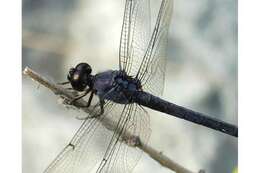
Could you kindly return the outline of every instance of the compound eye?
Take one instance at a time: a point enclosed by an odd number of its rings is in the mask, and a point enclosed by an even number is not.
[[[91,74],[92,70],[90,66],[87,66],[86,68],[86,72],[87,74]]]
[[[79,63],[76,67],[76,69],[83,72],[84,73],[89,74],[87,75],[91,74],[92,70],[90,65],[86,63]]]

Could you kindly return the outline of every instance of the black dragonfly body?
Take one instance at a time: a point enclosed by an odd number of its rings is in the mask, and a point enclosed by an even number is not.
[[[126,138],[127,134],[140,138],[143,146],[147,143],[151,132],[148,112],[134,101],[129,91],[133,92],[145,91],[155,95],[160,95],[163,91],[164,85],[166,50],[169,25],[172,11],[172,0],[162,0],[156,22],[153,31],[150,30],[150,0],[126,0],[119,49],[119,70],[109,70],[95,75],[91,75],[92,69],[87,63],[80,63],[75,68],[71,68],[67,77],[68,81],[63,84],[70,83],[73,89],[83,93],[69,103],[74,105],[74,101],[83,97],[89,94],[88,102],[86,107],[90,106],[94,95],[98,95],[99,101],[98,106],[94,106],[95,108],[100,107],[100,109],[94,109],[91,116],[96,118],[86,118],[82,125],[68,145],[64,149],[49,166],[45,171],[47,173],[62,173],[67,172],[71,173],[102,172],[131,172],[140,158],[142,151],[126,143],[136,141]],[[111,120],[110,124],[113,130],[103,126],[103,121]]]

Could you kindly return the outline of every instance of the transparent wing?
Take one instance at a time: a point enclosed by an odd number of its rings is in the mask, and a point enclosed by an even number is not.
[[[106,113],[98,119],[91,119],[84,122],[72,140],[49,166],[45,172],[48,173],[67,173],[106,172],[122,172],[122,170],[132,170],[139,159],[142,152],[125,144],[122,139],[125,134],[130,132],[141,137],[142,141],[147,141],[150,135],[149,122],[149,116],[143,110],[137,109],[136,104],[121,105],[119,104],[112,104],[112,106],[106,106]],[[114,164],[120,162],[120,164]]]
[[[135,104],[133,116],[132,114],[131,117],[126,127],[126,131],[123,133],[125,134],[129,133],[134,136],[138,136],[142,142],[141,145],[146,145],[149,140],[151,132],[150,125],[150,118],[148,112],[147,112],[142,108],[139,105]],[[131,147],[128,145],[123,145],[123,148],[120,150],[119,155],[122,155],[124,159],[118,160],[122,157],[118,157],[116,165],[118,164],[120,165],[124,165],[125,169],[125,172],[129,172],[129,173],[133,170],[137,163],[140,159],[143,152],[143,151],[138,148]]]
[[[109,136],[106,136],[106,131],[103,131],[103,127],[101,123],[107,114],[114,109],[116,109],[117,105],[111,102],[106,102],[105,107],[104,105],[105,111],[104,115],[98,118],[86,119],[81,126],[70,142],[61,152],[55,159],[48,167],[44,172],[47,173],[73,173],[90,172],[95,165],[99,163],[103,156],[106,145],[110,139]]]
[[[100,168],[102,168],[101,172],[118,173],[128,173],[132,172],[137,163],[140,159],[143,151],[129,144],[133,140],[137,137],[141,139],[142,145],[146,145],[149,139],[151,133],[150,126],[150,121],[148,113],[137,104],[132,104],[126,107],[125,112],[123,116],[123,120],[120,124],[121,127],[118,127],[118,136],[114,138],[118,140],[112,140],[113,142],[110,147],[107,151],[103,161],[104,166],[101,164]]]
[[[158,15],[154,30],[153,31],[152,36],[150,42],[138,71],[137,75],[136,77],[141,80],[142,85],[144,90],[149,92],[155,95],[161,95],[163,91],[164,86],[165,72],[166,50],[167,44],[168,31],[171,18],[172,14],[173,3],[172,0],[162,0],[161,6]]]
[[[136,75],[137,72],[144,56],[151,36],[150,32],[150,0],[126,0],[124,15],[122,28],[121,35],[119,51],[119,66],[120,70],[124,70],[128,75]]]

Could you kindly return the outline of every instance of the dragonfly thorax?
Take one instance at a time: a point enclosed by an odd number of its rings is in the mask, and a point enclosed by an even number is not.
[[[119,73],[115,78],[115,85],[119,87],[117,88],[121,90],[126,90],[137,91],[142,89],[141,82],[136,78],[132,78],[134,77],[129,76],[124,72],[119,72]]]
[[[96,91],[96,94],[103,99],[105,99],[113,101],[117,103],[123,104],[132,103],[131,99],[127,94],[126,96],[126,91],[138,91],[142,89],[141,84],[139,80],[127,75],[126,72],[109,70],[101,73],[99,73],[94,76],[93,85],[93,89],[97,90]]]

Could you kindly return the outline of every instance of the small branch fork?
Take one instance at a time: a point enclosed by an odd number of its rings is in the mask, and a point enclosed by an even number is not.
[[[177,173],[197,173],[187,169],[179,164],[175,162],[161,152],[153,148],[147,144],[142,146],[142,142],[139,137],[133,136],[130,135],[132,134],[126,133],[126,136],[121,137],[124,139],[134,139],[135,142],[130,144],[126,142],[126,144],[135,147],[137,147],[142,150],[161,165]],[[66,89],[61,86],[49,81],[29,68],[27,66],[22,73],[27,76],[32,79],[32,80],[37,82],[49,89],[55,94],[63,98],[65,98],[69,100],[73,100],[76,96],[77,98],[77,93],[75,92],[70,91]],[[87,104],[87,102],[82,99],[78,99],[77,101],[76,99],[74,106],[82,110],[88,114],[92,112],[91,111],[93,107],[89,107],[87,108],[83,106]],[[113,130],[113,126],[111,129],[111,120],[107,119],[101,123],[109,130]],[[202,170],[199,170],[198,173],[203,173],[206,171]]]

